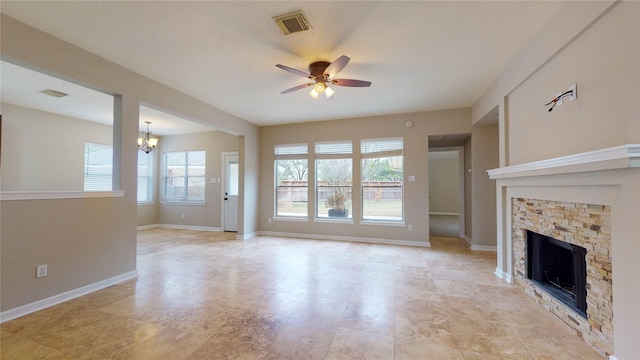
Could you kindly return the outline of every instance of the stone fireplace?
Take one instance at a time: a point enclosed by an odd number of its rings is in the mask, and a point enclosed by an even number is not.
[[[586,248],[527,230],[526,240],[527,278],[533,282],[535,286],[539,287],[552,296],[586,319],[587,319],[587,277]]]
[[[613,340],[613,304],[611,262],[610,207],[602,205],[573,203],[545,200],[518,198],[512,198],[512,221],[513,265],[515,273],[515,283],[522,287],[526,293],[554,314],[601,353],[611,355]],[[578,257],[583,248],[582,260],[585,264],[586,281],[581,284],[574,284],[576,299],[572,303],[566,292],[546,284],[559,282],[567,285],[575,280],[559,275],[562,270],[548,268],[547,275],[551,279],[545,279],[545,274],[535,274],[530,265],[532,249],[529,247],[539,239],[535,234],[552,239],[547,246],[563,248],[566,252],[556,249],[553,256],[562,257],[572,262],[573,272],[580,264],[573,263],[573,256]],[[580,309],[577,302],[580,291],[585,291],[584,310]],[[533,275],[540,276],[540,281],[532,280]],[[554,264],[559,264],[556,257]]]
[[[636,358],[640,352],[640,270],[640,144],[631,144],[541,161],[499,168],[488,172],[491,179],[496,180],[497,205],[497,276],[520,287],[524,292],[563,322],[597,351],[611,360]],[[549,250],[540,247],[551,248],[551,264],[533,264],[540,259],[532,259],[532,253]],[[584,285],[575,276],[575,272],[580,272],[580,261],[584,261]],[[544,283],[550,279],[562,288],[557,292],[551,288],[557,286]],[[563,269],[555,268],[557,262],[570,263]],[[584,291],[584,304],[580,303],[580,291]]]

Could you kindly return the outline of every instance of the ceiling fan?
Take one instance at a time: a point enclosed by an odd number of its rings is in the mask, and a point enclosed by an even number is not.
[[[369,87],[371,82],[362,80],[344,79],[333,79],[350,61],[349,57],[342,55],[333,62],[320,61],[314,62],[309,65],[309,73],[304,72],[278,63],[276,67],[294,74],[305,77],[313,81],[312,82],[296,86],[280,92],[284,94],[312,86],[313,88],[310,94],[313,98],[317,98],[319,94],[324,93],[327,99],[332,100],[335,91],[328,86],[333,85],[349,87]]]

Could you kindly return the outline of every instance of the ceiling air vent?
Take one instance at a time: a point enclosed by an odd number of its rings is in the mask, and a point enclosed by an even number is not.
[[[46,90],[41,90],[40,92],[46,95],[52,96],[53,97],[60,98],[68,96],[68,94],[58,91],[50,89],[44,89]]]
[[[275,17],[274,19],[278,25],[285,35],[298,32],[310,30],[311,28],[310,24],[308,20],[304,14],[302,10],[294,12]]]

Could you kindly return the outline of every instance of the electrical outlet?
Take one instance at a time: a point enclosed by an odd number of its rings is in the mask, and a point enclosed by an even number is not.
[[[185,213],[183,213],[181,214],[182,218],[185,218]]]
[[[269,224],[272,223],[272,218],[270,217],[269,216],[268,221]]]
[[[412,226],[410,223],[408,226],[408,231],[412,231]]]
[[[37,265],[36,270],[36,278],[39,278],[46,277],[48,273],[47,264],[42,264],[44,265]]]

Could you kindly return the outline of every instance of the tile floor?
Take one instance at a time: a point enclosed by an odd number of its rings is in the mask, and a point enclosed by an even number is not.
[[[162,229],[152,229],[138,232],[138,278],[2,324],[0,357],[4,360],[21,359],[361,359],[603,359],[556,318],[523,294],[521,290],[494,278],[495,253],[470,252],[462,240],[451,238],[431,238],[432,248],[420,248],[341,242],[263,237],[242,241],[234,240],[235,234]]]

